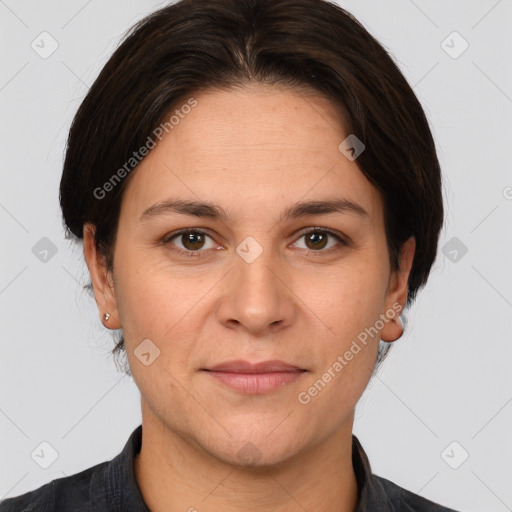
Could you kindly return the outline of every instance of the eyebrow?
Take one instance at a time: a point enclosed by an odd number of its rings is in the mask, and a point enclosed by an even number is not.
[[[223,209],[214,203],[176,199],[171,198],[152,205],[143,212],[139,220],[142,221],[156,216],[175,213],[203,218],[217,219],[226,222],[230,222],[230,215]],[[290,219],[295,219],[308,216],[336,213],[351,213],[363,217],[369,217],[367,211],[359,204],[345,198],[338,198],[331,200],[300,202],[294,204],[283,212],[279,218],[278,222]]]

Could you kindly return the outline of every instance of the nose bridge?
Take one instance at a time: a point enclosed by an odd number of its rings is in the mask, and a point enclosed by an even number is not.
[[[230,273],[232,282],[229,287],[229,295],[222,298],[223,305],[220,310],[224,321],[235,320],[253,331],[264,329],[276,322],[284,319],[287,299],[286,288],[279,277],[281,267],[280,263],[281,259],[276,256],[270,237],[258,240],[251,236],[247,236],[236,248],[236,257],[234,261],[234,267]]]
[[[247,236],[236,248],[236,252],[239,258],[235,260],[235,272],[239,286],[244,288],[244,296],[247,297],[261,293],[274,295],[274,289],[279,287],[275,273],[279,271],[275,252],[269,237],[264,240],[261,238],[258,240],[251,236]],[[268,296],[265,298],[270,301],[271,297]]]

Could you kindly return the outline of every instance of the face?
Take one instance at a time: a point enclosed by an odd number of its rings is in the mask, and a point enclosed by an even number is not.
[[[391,341],[400,334],[396,323],[381,320],[405,304],[408,277],[414,249],[413,238],[404,247],[401,272],[391,271],[387,249],[381,196],[356,165],[337,148],[346,137],[339,112],[326,98],[286,88],[267,88],[261,85],[239,90],[204,92],[195,96],[197,105],[173,127],[133,172],[123,197],[114,255],[113,274],[109,274],[110,287],[100,278],[105,270],[95,252],[88,227],[83,243],[101,311],[113,315],[108,327],[122,327],[131,371],[143,399],[143,421],[156,421],[221,460],[231,463],[251,460],[255,464],[273,464],[304,453],[352,425],[354,408],[367,384],[375,364],[379,338]],[[246,376],[210,371],[216,365],[235,360],[256,363],[279,360],[302,371]],[[344,201],[345,208],[298,207],[299,203]],[[206,203],[211,207],[184,208],[185,202]],[[178,212],[165,201],[182,202]]]

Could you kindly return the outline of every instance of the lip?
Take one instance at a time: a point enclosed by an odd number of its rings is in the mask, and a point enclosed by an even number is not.
[[[257,363],[253,363],[243,360],[236,360],[224,362],[207,369],[209,371],[226,372],[244,374],[260,374],[276,372],[287,372],[301,370],[302,369],[280,360],[270,360]]]
[[[298,379],[301,375],[307,371],[279,360],[266,361],[258,363],[251,363],[247,361],[239,360],[225,362],[203,370],[209,376],[219,382],[239,392],[246,394],[261,394],[282,388]]]

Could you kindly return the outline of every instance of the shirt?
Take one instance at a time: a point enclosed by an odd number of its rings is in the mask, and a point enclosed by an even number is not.
[[[34,490],[13,498],[6,499],[0,502],[0,512],[151,512],[144,501],[136,480],[134,468],[134,461],[141,448],[142,436],[142,424],[132,432],[122,451],[110,461],[103,462],[76,474],[54,480]],[[356,436],[352,434],[352,460],[358,487],[358,503],[355,512],[457,512],[426,499],[403,488],[384,478],[372,474],[368,458]]]

